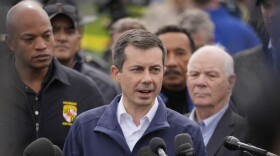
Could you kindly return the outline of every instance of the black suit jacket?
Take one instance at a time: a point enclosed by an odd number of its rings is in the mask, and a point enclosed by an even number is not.
[[[240,156],[247,155],[241,151],[237,150],[238,151],[231,151],[224,147],[223,142],[224,144],[224,138],[227,136],[233,136],[237,138],[242,142],[249,143],[251,142],[251,136],[249,127],[246,119],[233,112],[231,108],[229,107],[219,122],[206,147],[207,153],[208,156]]]
[[[273,146],[270,145],[274,138],[274,134],[278,133],[280,126],[279,122],[280,114],[280,80],[279,73],[275,73],[273,70],[272,61],[270,58],[270,52],[261,46],[242,52],[238,53],[234,58],[235,64],[235,71],[237,79],[231,98],[234,104],[237,109],[238,113],[247,117],[251,125],[255,126],[255,130],[258,134],[259,140],[263,140],[256,144],[255,145],[262,148],[268,149]]]
[[[271,70],[268,64],[268,60],[262,46],[257,47],[243,52],[239,52],[234,58],[235,65],[234,66],[237,79],[231,98],[235,106],[240,114],[244,116],[247,114],[247,110],[258,101],[255,100],[256,98],[262,96],[264,89],[265,84],[271,81]]]
[[[223,144],[224,142],[224,138],[227,136],[233,136],[239,139],[241,142],[253,144],[258,140],[254,138],[256,134],[254,133],[252,129],[249,125],[247,120],[236,113],[235,112],[235,108],[230,101],[230,104],[224,115],[223,115],[221,119],[218,123],[206,147],[207,155],[210,156],[250,156],[250,154],[246,153],[241,152],[243,151],[231,151],[226,148]],[[190,113],[186,114],[184,115],[188,117],[189,117]]]

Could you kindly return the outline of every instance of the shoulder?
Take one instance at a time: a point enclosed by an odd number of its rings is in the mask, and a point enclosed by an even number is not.
[[[103,114],[106,109],[108,106],[109,105],[106,105],[102,106],[88,110],[80,114],[75,120],[76,124],[81,125],[87,124],[95,121],[98,121]]]
[[[88,82],[89,79],[84,75],[80,73],[79,72],[67,67],[61,65],[62,67],[62,68],[70,79],[70,80],[75,81],[73,80],[77,81],[75,80],[80,81],[84,81]]]
[[[179,127],[183,129],[189,133],[189,134],[191,133],[192,135],[196,135],[197,131],[199,131],[199,128],[197,124],[196,123],[185,116],[175,111],[168,108],[166,108],[167,114],[167,119],[170,125],[173,126]]]
[[[82,93],[92,94],[93,92],[96,94],[101,94],[99,89],[96,83],[92,80],[86,76],[70,68],[66,67],[62,65],[56,60],[54,60],[54,77],[59,81],[67,85],[69,89],[76,93],[82,90],[81,94]]]
[[[91,78],[96,81],[99,81],[104,82],[110,84],[112,83],[112,80],[111,80],[109,75],[85,63],[82,64],[82,69],[81,73],[85,74],[85,75],[90,77]]]
[[[232,121],[238,125],[244,127],[242,126],[246,127],[248,123],[247,119],[241,116],[232,110],[231,111],[231,117]]]
[[[235,62],[236,61],[240,61],[250,59],[258,58],[263,56],[264,54],[263,50],[263,46],[257,46],[253,48],[252,48],[242,51],[238,52],[234,57]]]
[[[64,66],[60,64],[59,70],[62,70],[58,72],[63,72],[64,72],[69,81],[70,85],[78,85],[82,87],[87,87],[85,86],[92,87],[97,87],[96,83],[86,76],[85,75],[78,72],[70,68]],[[61,74],[63,73],[59,73]]]

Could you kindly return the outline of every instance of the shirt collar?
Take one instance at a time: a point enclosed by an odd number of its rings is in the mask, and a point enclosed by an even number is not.
[[[208,143],[214,132],[216,128],[216,127],[226,111],[228,109],[229,105],[230,104],[227,104],[218,112],[211,116],[206,119],[205,119],[201,122],[196,123],[199,125],[199,126],[201,130],[203,136],[203,140],[206,147]],[[192,114],[192,119],[190,119],[195,121],[194,111],[193,109]]]
[[[227,109],[229,105],[228,104],[226,105],[217,113],[211,116],[204,120],[203,119],[203,123],[204,123],[206,127],[211,126],[211,124],[213,124],[217,125],[218,122],[222,117]]]
[[[69,67],[66,67],[59,63],[59,62],[55,57],[52,62],[54,67],[54,78],[58,80],[62,83],[66,85],[70,85],[70,79],[68,75],[66,70],[68,70],[67,68]]]
[[[11,66],[12,74],[14,78],[17,85],[23,90],[25,90],[27,86],[26,85],[20,77],[20,76],[16,68],[15,63],[15,55],[14,55],[12,56],[11,57]],[[53,75],[53,67],[52,62],[49,66],[49,70],[48,70],[47,74],[42,83],[43,88],[50,82],[52,77],[53,77],[54,73]]]
[[[209,126],[212,122],[213,124],[213,121],[219,121],[222,117],[226,111],[229,106],[229,104],[226,104],[220,111],[211,116],[207,118],[202,121],[205,125],[205,126]],[[194,108],[190,114],[190,117],[189,118],[194,121],[197,122],[195,118],[195,110]]]
[[[152,107],[145,116],[141,117],[143,118],[147,118],[149,122],[151,122],[155,115],[158,108],[159,102],[158,104],[158,99],[156,98],[154,103]],[[118,122],[119,124],[121,120],[121,116],[124,114],[126,114],[130,116],[127,112],[124,107],[123,101],[123,97],[122,95],[118,105],[117,110],[117,116]]]

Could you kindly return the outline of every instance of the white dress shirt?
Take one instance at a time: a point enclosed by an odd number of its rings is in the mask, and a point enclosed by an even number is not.
[[[123,97],[121,97],[121,98],[118,105],[117,112],[117,116],[118,122],[121,128],[127,143],[131,151],[132,151],[134,147],[137,142],[142,136],[150,124],[157,110],[159,104],[158,103],[158,99],[156,98],[154,104],[147,114],[140,119],[140,125],[138,126],[135,125],[131,116],[126,111],[123,104]]]

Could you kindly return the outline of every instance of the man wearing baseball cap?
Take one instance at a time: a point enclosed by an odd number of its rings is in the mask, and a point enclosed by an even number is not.
[[[81,35],[79,31],[79,24],[80,18],[78,8],[74,5],[70,3],[62,2],[60,3],[56,3],[48,4],[44,6],[44,10],[48,13],[53,29],[54,36],[55,42],[54,54],[57,59],[64,65],[73,69],[89,77],[96,82],[100,90],[102,90],[105,99],[105,103],[108,104],[119,92],[118,88],[114,82],[110,78],[108,75],[93,67],[87,64],[83,61],[81,57],[78,53],[80,49],[80,43]]]
[[[280,153],[279,148],[273,149],[273,146],[279,147],[280,141],[279,125],[280,111],[280,99],[279,95],[280,89],[279,77],[280,69],[280,40],[279,42],[280,33],[279,29],[280,25],[280,0],[257,0],[256,5],[260,6],[265,27],[270,37],[264,41],[262,46],[238,53],[235,57],[235,67],[237,78],[235,88],[232,95],[232,99],[238,110],[245,114],[251,123],[256,126],[263,141],[261,142],[260,146],[278,154]]]

